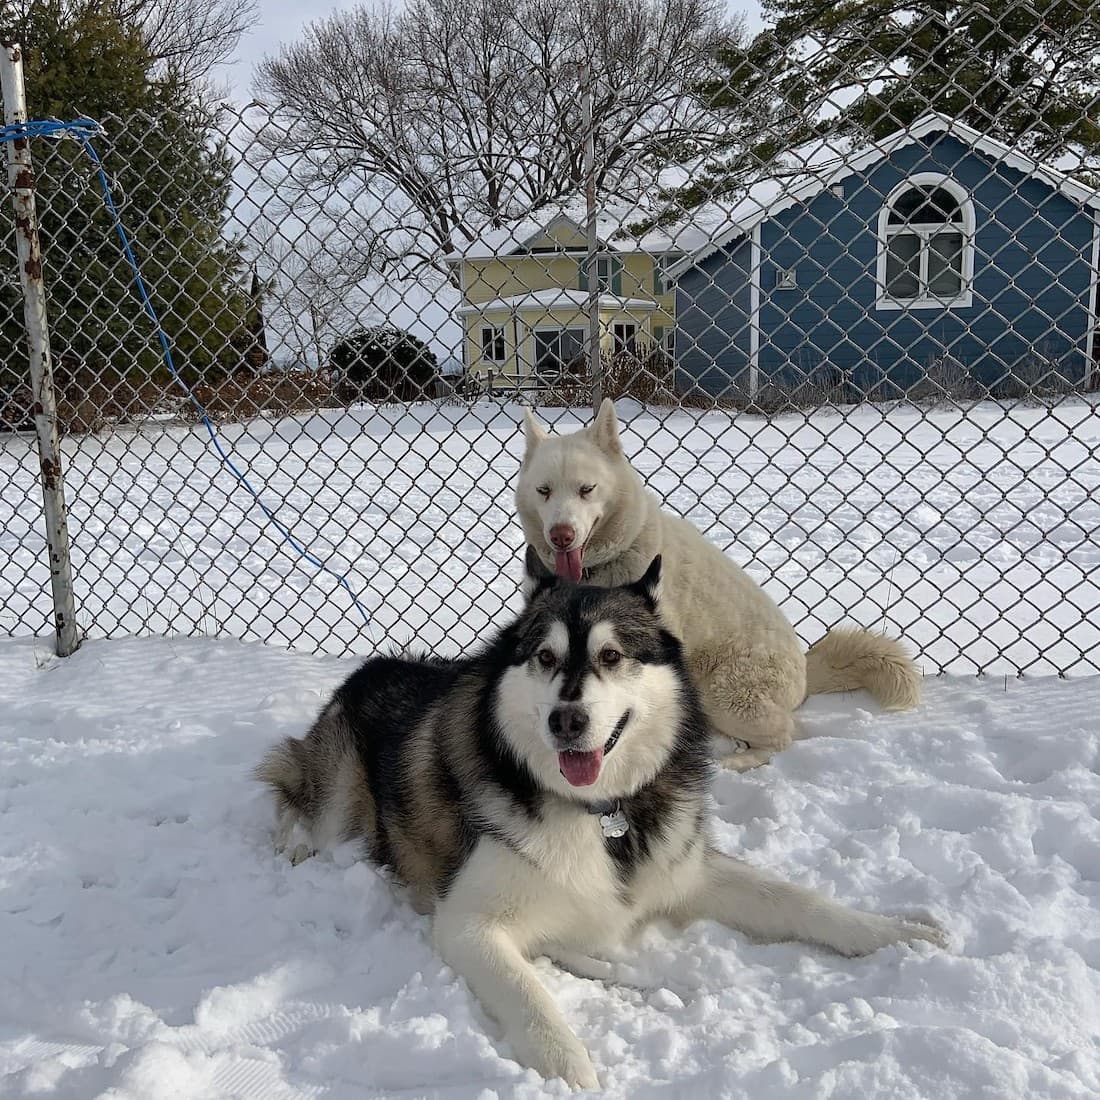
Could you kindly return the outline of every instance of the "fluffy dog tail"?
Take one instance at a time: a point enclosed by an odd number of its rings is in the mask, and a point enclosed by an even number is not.
[[[862,628],[843,627],[831,630],[808,650],[806,657],[807,695],[864,689],[886,710],[906,710],[918,706],[921,693],[921,675],[915,663],[898,641]]]
[[[253,777],[268,786],[274,794],[279,822],[276,833],[276,848],[289,854],[293,863],[333,843],[358,837],[372,838],[376,827],[375,808],[364,767],[358,756],[342,702],[334,698],[322,712],[304,739],[286,738],[271,748],[253,772]]]
[[[341,782],[352,778],[347,772],[363,772],[357,758],[343,706],[339,699],[334,699],[324,709],[303,740],[289,737],[273,746],[254,770],[253,777],[273,789],[280,810],[294,809],[306,817],[316,817],[324,812]]]
[[[280,809],[290,808],[303,809],[306,767],[307,763],[304,751],[304,744],[300,739],[286,738],[268,751],[253,772],[253,778],[268,785],[275,793]]]

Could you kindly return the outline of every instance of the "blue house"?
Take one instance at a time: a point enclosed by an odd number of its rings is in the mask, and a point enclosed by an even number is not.
[[[822,144],[790,153],[777,172],[750,182],[741,198],[724,213],[725,228],[668,271],[677,284],[676,354],[682,389],[753,396],[768,382],[786,391],[806,381],[848,386],[853,395],[891,396],[929,377],[966,376],[1007,393],[1012,378],[1034,379],[1055,370],[1069,384],[1086,387],[1098,380],[1098,279],[1100,239],[1100,193],[945,116],[931,113],[894,136],[859,149]]]

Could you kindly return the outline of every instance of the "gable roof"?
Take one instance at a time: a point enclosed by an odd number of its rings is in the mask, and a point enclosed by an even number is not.
[[[460,316],[502,311],[514,312],[554,310],[584,312],[590,304],[589,292],[555,287],[512,296],[503,297],[480,303],[469,303],[458,308],[455,313]],[[658,303],[650,299],[633,299],[611,294],[602,294],[597,298],[600,310],[617,310],[625,312],[655,311],[658,307]]]
[[[780,157],[778,168],[771,168],[748,183],[741,198],[728,205],[716,204],[711,219],[721,218],[723,229],[690,255],[671,266],[667,274],[673,279],[768,219],[797,204],[808,201],[830,187],[866,169],[934,133],[945,132],[995,160],[1043,182],[1078,203],[1100,211],[1100,194],[1058,169],[1038,161],[946,115],[932,111],[890,137],[855,149],[850,138],[836,137],[816,142]],[[790,174],[780,174],[784,164],[791,168]]]
[[[446,255],[444,261],[453,264],[468,259],[485,259],[526,254],[531,245],[541,237],[567,225],[583,237],[586,231],[584,206],[573,204],[565,207],[547,208],[510,225],[486,230],[471,241]],[[602,207],[597,216],[597,232],[598,246],[601,251],[621,253],[643,252],[661,254],[670,251],[682,253],[685,249],[674,242],[667,233],[659,231],[649,232],[640,237],[630,236],[616,237],[632,219],[638,219],[641,213],[636,205],[622,205]]]

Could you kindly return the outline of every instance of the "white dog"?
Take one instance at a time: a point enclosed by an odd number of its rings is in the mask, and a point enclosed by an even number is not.
[[[686,520],[664,513],[623,454],[613,403],[605,399],[592,425],[570,436],[550,437],[528,410],[526,417],[526,450],[516,488],[516,506],[528,542],[558,575],[609,587],[635,581],[658,553],[664,561],[663,613],[671,629],[683,639],[689,667],[699,687],[709,719],[717,733],[716,754],[725,765],[741,770],[761,764],[790,744],[795,730],[793,712],[810,694],[865,689],[887,710],[916,707],[920,696],[920,672],[898,642],[861,628],[832,629],[806,652],[780,609],[750,577]]]

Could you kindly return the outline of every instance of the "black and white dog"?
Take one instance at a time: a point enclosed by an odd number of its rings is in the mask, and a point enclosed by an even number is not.
[[[590,1057],[540,982],[529,960],[542,953],[584,976],[605,976],[610,970],[597,956],[620,947],[628,934],[654,919],[715,919],[763,941],[803,939],[849,955],[865,954],[889,944],[920,939],[943,945],[944,933],[934,925],[857,912],[721,854],[710,845],[707,826],[711,734],[677,640],[665,627],[660,616],[660,558],[637,583],[615,588],[583,586],[555,577],[528,551],[525,610],[472,658],[452,661],[382,657],[370,660],[340,687],[304,739],[288,739],[269,752],[256,774],[275,790],[279,812],[278,845],[296,860],[333,841],[363,838],[369,857],[396,870],[422,911],[431,911],[437,947],[501,1026],[516,1058],[548,1078],[561,1077],[574,1087],[599,1087]]]

